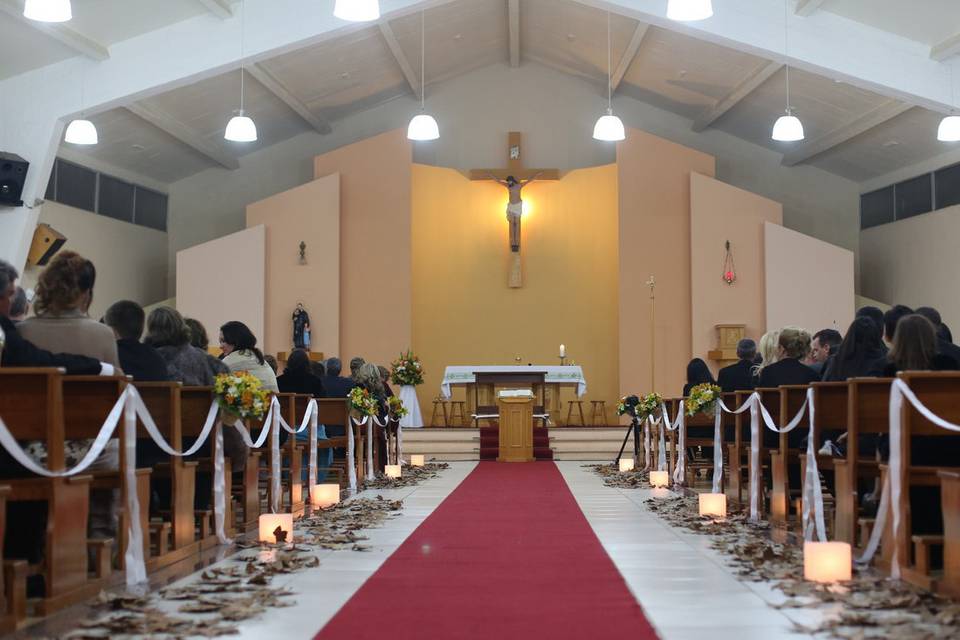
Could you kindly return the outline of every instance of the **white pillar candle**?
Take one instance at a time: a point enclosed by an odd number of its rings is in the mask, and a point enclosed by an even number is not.
[[[565,346],[566,345],[562,344],[560,346],[559,354],[561,358],[565,357]]]
[[[282,513],[280,514],[264,514],[259,516],[259,541],[271,543],[293,543],[293,513]],[[278,540],[278,535],[283,540]]]
[[[425,462],[425,456],[421,454],[415,454],[410,456],[410,462],[411,466],[416,467],[420,467],[424,466]]]
[[[389,478],[396,479],[401,477],[401,469],[400,465],[385,465],[385,475]]]
[[[718,518],[725,518],[727,513],[727,504],[726,495],[721,493],[701,493],[699,496],[699,512],[701,516],[706,516]]]
[[[649,480],[652,487],[661,488],[669,487],[669,473],[666,471],[651,471],[649,475]]]
[[[628,472],[634,470],[634,460],[631,458],[621,458],[619,461],[619,472]]]
[[[829,583],[852,580],[852,553],[851,544],[844,542],[822,542],[804,541],[804,578],[809,581]]]
[[[313,487],[311,493],[311,503],[314,508],[325,508],[339,503],[340,499],[340,488],[339,484],[318,484]]]

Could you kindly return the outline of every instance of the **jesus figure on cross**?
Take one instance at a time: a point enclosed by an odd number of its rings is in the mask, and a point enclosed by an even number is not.
[[[521,222],[523,203],[521,194],[523,188],[535,180],[540,174],[538,173],[525,180],[516,180],[513,175],[509,175],[505,180],[501,180],[492,174],[488,174],[491,179],[506,187],[509,194],[509,200],[507,206],[506,215],[510,225],[510,244],[512,252],[519,252],[520,248],[521,232]]]

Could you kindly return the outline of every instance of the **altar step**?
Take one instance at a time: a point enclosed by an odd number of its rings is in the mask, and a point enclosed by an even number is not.
[[[403,434],[404,457],[413,454],[423,454],[429,459],[441,461],[480,460],[481,440],[480,428],[456,428],[428,427],[419,429],[404,429]],[[612,460],[619,449],[625,432],[625,427],[558,427],[550,426],[546,446],[553,451],[553,460],[580,460],[587,461]],[[537,441],[537,445],[545,444]]]

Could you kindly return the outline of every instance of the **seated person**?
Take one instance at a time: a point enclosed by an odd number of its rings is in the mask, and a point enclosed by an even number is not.
[[[132,376],[135,381],[152,382],[160,382],[170,380],[166,362],[153,347],[140,341],[145,326],[145,314],[143,308],[136,302],[124,300],[115,303],[109,307],[104,316],[104,323],[112,329],[117,337],[117,348],[121,366],[126,374]]]
[[[304,349],[295,349],[290,354],[285,366],[284,373],[277,378],[277,384],[281,392],[290,393],[306,394],[316,398],[323,397],[323,385],[321,379],[312,374],[310,358]]]
[[[873,320],[868,317],[862,316],[854,319],[838,349],[829,362],[823,376],[824,381],[839,382],[858,377],[874,377],[882,375],[886,360],[886,356],[879,329]]]
[[[794,327],[788,327],[781,330],[778,343],[778,361],[764,368],[761,372],[758,387],[770,388],[785,385],[806,385],[819,380],[819,376],[813,369],[802,363],[810,351],[811,337],[807,331]],[[788,434],[788,446],[792,448],[800,447],[805,439],[807,431],[801,428],[796,428]],[[764,441],[766,447],[779,447],[779,435],[764,428]]]
[[[324,391],[324,397],[331,398],[346,398],[351,390],[356,384],[352,378],[348,378],[340,376],[342,363],[339,358],[333,357],[326,360],[326,376],[322,379],[322,384]]]
[[[209,341],[207,332],[203,324],[197,320],[192,318],[185,318],[184,321],[190,331],[190,344],[205,353],[207,357],[207,362],[214,376],[224,373],[228,373],[230,370],[221,360],[213,355],[209,351]]]
[[[191,333],[179,312],[171,307],[158,307],[151,312],[147,320],[147,335],[144,342],[156,349],[165,362],[171,379],[182,382],[185,386],[213,386],[215,374],[207,353],[190,344]]]
[[[805,363],[812,368],[822,377],[827,362],[830,357],[840,345],[843,339],[841,334],[834,329],[824,329],[813,335],[811,349]]]
[[[22,287],[17,286],[15,295],[11,301],[9,314],[10,320],[16,324],[20,323],[28,317],[30,309],[30,302],[26,293]]]
[[[259,379],[264,389],[275,393],[279,391],[276,375],[270,366],[266,362],[264,355],[257,347],[257,339],[252,332],[244,323],[237,321],[230,321],[221,326],[219,339],[221,349],[223,353],[222,361],[232,372],[245,371]]]
[[[738,362],[720,370],[718,376],[718,383],[724,393],[745,390],[751,390],[755,388],[755,381],[753,375],[754,361],[757,354],[757,346],[753,339],[745,338],[738,342],[737,351]]]
[[[37,285],[35,307],[36,316],[29,318],[18,325],[19,334],[37,346],[55,352],[68,352],[91,357],[120,368],[116,339],[112,330],[89,317],[88,312],[93,299],[96,271],[92,262],[71,251],[62,251],[54,257],[41,274]]]

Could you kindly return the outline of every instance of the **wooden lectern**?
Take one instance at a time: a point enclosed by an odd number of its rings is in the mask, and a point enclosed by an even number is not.
[[[534,462],[533,449],[533,404],[534,398],[531,391],[528,395],[512,396],[506,396],[498,394],[497,403],[499,418],[499,449],[498,462]]]

